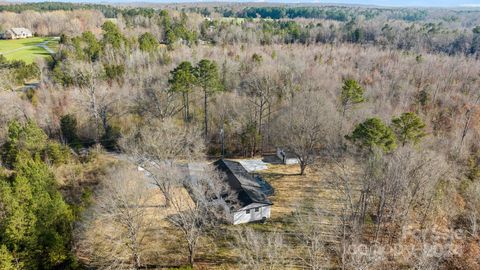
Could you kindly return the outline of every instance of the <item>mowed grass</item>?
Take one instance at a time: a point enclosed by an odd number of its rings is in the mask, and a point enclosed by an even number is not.
[[[58,46],[58,40],[48,37],[32,37],[32,38],[12,40],[0,40],[0,54],[4,55],[8,60],[22,60],[28,63],[32,63],[38,58],[46,58],[51,57],[50,53],[43,48],[36,45],[43,43],[50,48],[55,50]]]

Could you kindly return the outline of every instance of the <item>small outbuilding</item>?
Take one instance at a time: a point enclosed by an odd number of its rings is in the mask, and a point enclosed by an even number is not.
[[[274,204],[268,199],[268,195],[273,195],[273,188],[265,181],[258,176],[253,177],[239,162],[222,159],[214,162],[214,165],[218,170],[225,173],[226,177],[225,179],[233,191],[237,193],[238,201],[238,206],[234,208],[231,222],[236,225],[237,224],[259,221],[263,221],[270,217],[271,207]]]
[[[2,36],[3,39],[21,39],[26,38],[33,37],[33,34],[29,29],[25,28],[10,28],[3,33]]]
[[[282,161],[282,163],[286,165],[290,165],[299,164],[299,160],[297,156],[293,153],[285,150],[281,148],[277,148],[276,154],[278,158]]]

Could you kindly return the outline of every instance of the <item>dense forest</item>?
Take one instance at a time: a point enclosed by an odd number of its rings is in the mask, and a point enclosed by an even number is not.
[[[58,36],[60,45],[50,60],[39,60],[31,64],[0,57],[0,270],[36,269],[312,269],[480,269],[480,9],[425,9],[279,5],[187,4],[134,7],[48,3],[0,5],[0,30],[23,24],[40,36]],[[221,175],[213,169],[206,170],[195,183],[186,181],[182,165],[191,162],[209,162],[219,158],[250,159],[269,155],[281,146],[299,159],[299,166],[274,165],[261,175],[278,189],[273,206],[277,214],[263,224],[230,225],[225,222],[226,202],[232,202],[229,192],[220,182]],[[141,168],[153,182],[143,185]],[[301,185],[282,192],[282,186],[295,183]],[[34,88],[23,85],[37,81]]]

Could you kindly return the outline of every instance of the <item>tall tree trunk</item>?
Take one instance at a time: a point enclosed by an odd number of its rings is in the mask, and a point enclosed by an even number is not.
[[[88,91],[90,91],[91,107],[92,110],[94,115],[95,127],[95,143],[98,144],[100,143],[100,138],[99,134],[100,134],[99,128],[100,122],[98,108],[98,106],[95,95],[95,88],[93,87]]]
[[[189,244],[188,251],[189,249],[188,261],[189,265],[193,268],[194,264],[194,249],[196,249],[192,246],[194,245]]]
[[[187,91],[186,96],[186,117],[188,123],[190,120],[189,105],[189,95]]]
[[[342,264],[342,270],[345,270],[346,268],[346,264],[347,246],[347,227],[346,214],[344,208],[342,211],[342,254],[341,258]]]
[[[262,134],[263,116],[264,108],[265,102],[264,104],[264,99],[263,94],[260,99],[259,114],[259,121],[258,130],[259,142],[260,152],[263,153],[263,141]]]
[[[186,93],[184,92],[182,93],[183,99],[183,112],[184,122],[187,122],[188,121],[187,116],[188,112],[186,111],[188,110],[187,106],[187,102]]]
[[[305,170],[307,166],[307,164],[303,161],[298,162],[300,163],[300,175],[304,175],[305,174]]]
[[[167,193],[169,192],[164,192],[165,202],[165,208],[169,208],[171,205],[172,199],[170,194]]]
[[[208,106],[207,108],[208,102],[208,98],[207,89],[204,89],[204,111],[205,117],[204,115],[205,136],[205,140],[208,140]]]
[[[376,221],[377,223],[375,235],[375,239],[377,242],[380,234],[381,225],[383,221],[383,217],[385,208],[386,197],[385,186],[384,184],[382,187],[380,198],[380,200],[377,209],[377,219]]]
[[[466,113],[465,114],[466,118],[464,127],[462,133],[459,147],[458,152],[461,153],[463,146],[465,138],[470,128],[470,124],[473,113],[473,112],[475,109],[480,100],[480,95],[479,95],[476,100],[472,107],[472,108],[467,109]]]
[[[141,269],[141,265],[140,256],[139,254],[135,252],[133,255],[134,263],[134,269],[137,269],[135,270]]]

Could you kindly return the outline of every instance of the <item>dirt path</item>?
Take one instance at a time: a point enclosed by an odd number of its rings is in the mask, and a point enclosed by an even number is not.
[[[34,45],[35,46],[40,47],[47,51],[49,54],[53,54],[55,53],[52,49],[47,46],[47,44],[51,41],[47,41]]]

